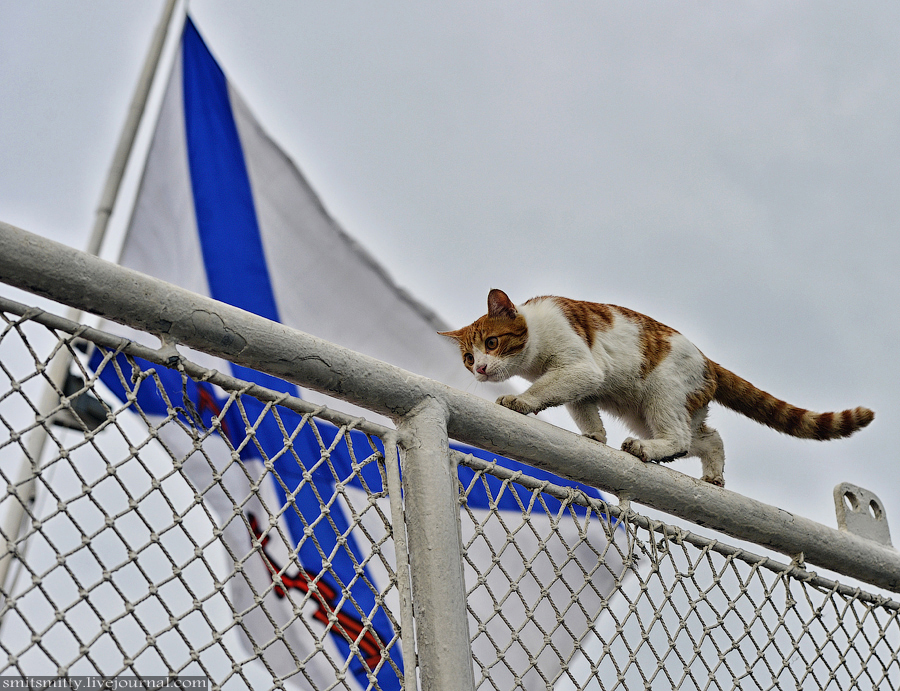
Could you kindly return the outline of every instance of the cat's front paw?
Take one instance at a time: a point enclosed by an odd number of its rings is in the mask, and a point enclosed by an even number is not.
[[[505,395],[498,398],[495,403],[520,413],[525,414],[536,413],[539,409],[534,406],[521,396],[509,395]]]
[[[598,442],[602,444],[607,444],[607,438],[605,432],[592,432],[590,433],[585,433],[581,435],[587,438]]]

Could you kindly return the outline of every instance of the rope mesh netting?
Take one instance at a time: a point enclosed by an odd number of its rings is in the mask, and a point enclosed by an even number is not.
[[[401,688],[412,683],[413,641],[406,554],[396,554],[404,542],[396,431],[302,401],[292,389],[239,380],[181,357],[153,362],[141,357],[155,352],[85,326],[64,330],[43,310],[6,310],[0,328],[0,476],[7,489],[0,499],[0,518],[23,509],[21,522],[0,522],[6,542],[0,561],[7,571],[0,616],[0,675],[205,675],[216,688]],[[459,471],[460,526],[476,687],[480,689],[770,689],[900,689],[898,602],[822,579],[798,564],[783,564],[639,515],[633,510],[471,455],[452,452]],[[52,383],[53,362],[69,361],[65,386]]]

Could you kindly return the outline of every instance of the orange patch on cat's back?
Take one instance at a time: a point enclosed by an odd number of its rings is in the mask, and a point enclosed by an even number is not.
[[[671,350],[671,338],[679,332],[643,314],[630,309],[618,306],[611,306],[621,315],[638,325],[640,329],[640,345],[642,356],[641,377],[644,377],[652,371],[664,360]]]
[[[593,347],[598,332],[607,330],[613,326],[615,318],[625,318],[638,326],[640,347],[642,355],[641,376],[644,377],[652,371],[664,360],[671,350],[671,338],[677,331],[641,313],[620,306],[582,301],[556,296],[543,296],[529,299],[525,304],[551,299],[560,309],[574,331],[589,347]]]
[[[597,331],[611,328],[613,321],[613,315],[609,305],[576,300],[560,297],[550,297],[560,309],[576,334],[585,341],[589,348],[593,347]],[[532,300],[540,300],[549,298],[535,298]]]

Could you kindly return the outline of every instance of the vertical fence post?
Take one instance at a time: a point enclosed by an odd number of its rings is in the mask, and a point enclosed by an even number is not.
[[[399,427],[403,457],[403,481],[420,681],[423,691],[474,691],[474,679],[466,604],[466,592],[463,574],[457,481],[450,458],[447,431],[447,409],[435,399],[427,399],[400,421]]]

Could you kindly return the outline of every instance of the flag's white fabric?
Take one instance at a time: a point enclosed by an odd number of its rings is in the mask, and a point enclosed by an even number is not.
[[[432,313],[395,286],[378,264],[337,226],[296,167],[264,133],[212,57],[189,19],[182,38],[182,48],[172,71],[121,256],[122,264],[446,383],[466,389],[472,379],[460,363],[457,348],[434,333],[441,325]],[[547,554],[528,566],[506,540],[507,530],[521,524],[521,508],[507,500],[492,510],[490,494],[508,492],[497,483],[493,490],[476,489],[469,495],[468,508],[475,520],[463,520],[464,543],[474,539],[469,556],[478,571],[489,574],[480,587],[470,581],[472,611],[486,624],[475,642],[475,654],[481,663],[520,677],[534,666],[533,651],[548,650],[545,637],[549,631],[560,653],[540,656],[543,675],[529,674],[527,688],[545,688],[543,678],[554,678],[553,657],[568,657],[605,596],[611,591],[614,575],[602,568],[593,577],[593,585],[576,596],[585,598],[571,626],[561,627],[554,607],[542,606],[532,616],[547,619],[540,626],[509,627],[540,598],[542,585],[554,580],[554,570],[581,570],[573,556],[587,566],[597,559],[564,519],[559,530],[567,536],[527,548]],[[306,611],[303,625],[296,622],[286,630],[282,645],[266,648],[266,663],[282,676],[302,667],[297,679],[317,687],[334,683],[334,664],[323,659],[343,660],[349,655],[339,636],[325,636],[319,644],[309,632],[321,625]],[[260,562],[243,569],[243,577],[257,585],[235,589],[230,598],[237,608],[248,610],[243,622],[260,628],[254,644],[273,638],[273,621],[253,611],[254,593],[271,589],[271,575]],[[221,492],[209,498],[228,526],[224,535],[236,555],[248,554],[251,544],[244,522],[233,520],[229,500]],[[513,561],[507,573],[533,572],[522,579],[517,596],[497,605],[497,593],[508,589],[502,569],[489,569],[497,549]],[[289,602],[270,593],[264,604],[280,625],[295,616]],[[306,551],[272,545],[279,559],[297,559],[297,567],[317,574],[322,562],[304,563]],[[549,536],[553,517],[536,504],[530,511],[530,532]],[[286,383],[233,366],[235,376],[288,391]],[[286,510],[278,521],[282,534],[302,539],[303,524],[286,524],[292,513]],[[224,480],[235,480],[234,496],[248,496],[247,474],[229,471]],[[261,492],[269,511],[285,501],[281,488],[267,487]],[[398,688],[396,676],[386,664],[378,677],[379,688]],[[366,669],[354,662],[347,679],[366,687]],[[199,484],[209,482],[209,466],[188,466]],[[206,452],[227,464],[232,458],[223,444]],[[228,372],[229,364],[197,356],[202,363]],[[250,444],[241,460],[251,468],[257,462]],[[258,502],[243,507],[245,514],[267,512]],[[510,617],[491,616],[497,606],[510,607]],[[552,592],[568,597],[566,584],[557,585]],[[608,561],[613,570],[621,568],[612,550]],[[269,515],[253,517],[268,526]],[[399,660],[400,650],[394,646],[390,656]],[[316,401],[315,393],[303,391],[302,396]],[[501,518],[510,510],[507,526]],[[301,510],[318,511],[318,504]],[[382,574],[368,574],[376,582]]]
[[[459,388],[471,388],[473,378],[461,365],[457,347],[434,332],[448,328],[437,316],[398,287],[375,260],[336,224],[295,165],[264,132],[229,82],[227,88],[251,187],[256,216],[271,287],[282,323]],[[211,295],[198,232],[184,124],[183,58],[179,54],[172,73],[119,263],[205,295]],[[237,265],[227,270],[235,282],[247,281]],[[494,397],[505,392],[493,387],[488,393]],[[317,400],[314,392],[303,392],[306,399]]]

